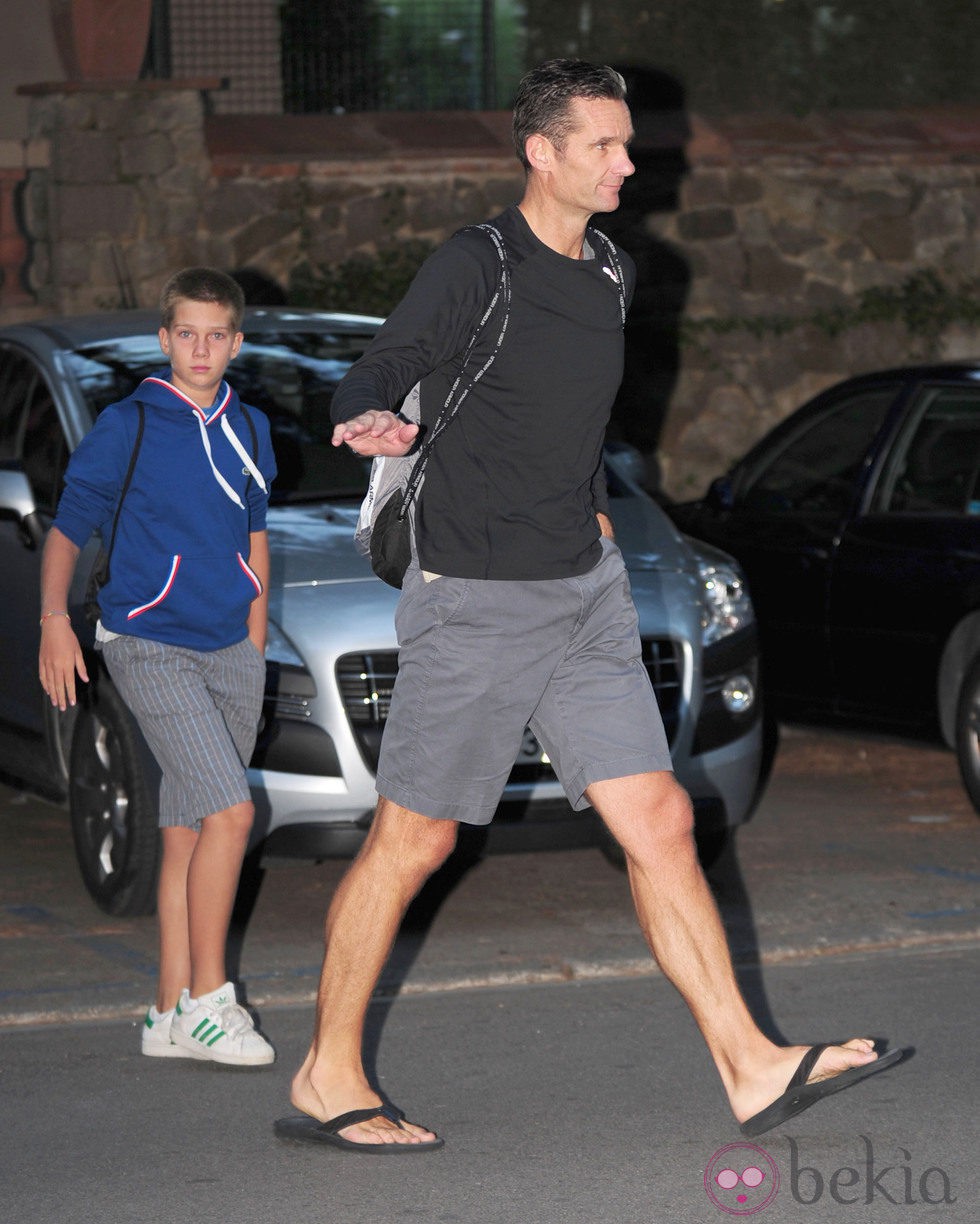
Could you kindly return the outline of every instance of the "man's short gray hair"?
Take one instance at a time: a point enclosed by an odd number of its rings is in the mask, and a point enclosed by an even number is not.
[[[525,150],[527,139],[534,134],[544,135],[560,152],[574,126],[570,111],[570,103],[574,98],[626,100],[626,84],[622,76],[611,67],[573,59],[553,59],[540,65],[526,74],[519,84],[513,115],[513,136],[516,153],[526,170],[530,169]]]

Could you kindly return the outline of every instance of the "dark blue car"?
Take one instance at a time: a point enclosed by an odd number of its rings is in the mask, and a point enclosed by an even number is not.
[[[733,554],[743,565],[759,616],[767,698],[787,716],[829,715],[870,720],[879,725],[939,734],[957,753],[963,780],[980,812],[980,361],[894,369],[853,378],[822,393],[783,421],[712,485],[703,499],[667,508],[681,528]]]

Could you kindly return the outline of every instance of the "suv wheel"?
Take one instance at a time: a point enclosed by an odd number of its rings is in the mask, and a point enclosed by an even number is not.
[[[976,810],[980,813],[980,658],[977,658],[968,671],[959,696],[956,719],[956,746],[959,767],[965,787]]]
[[[159,859],[159,841],[156,804],[145,759],[148,754],[138,730],[124,704],[103,673],[84,705],[80,704],[70,752],[69,810],[76,855],[85,887],[101,910],[114,915],[129,916],[148,914],[154,911]]]

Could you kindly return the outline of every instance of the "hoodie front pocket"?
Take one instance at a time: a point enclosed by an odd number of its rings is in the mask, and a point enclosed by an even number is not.
[[[128,611],[127,620],[148,616],[146,623],[193,626],[243,623],[251,604],[263,591],[263,584],[241,554],[237,552],[220,556],[198,556],[179,554],[169,559],[169,571],[163,584],[153,597]]]
[[[168,597],[174,585],[181,562],[181,555],[173,555],[170,571],[163,586],[155,597],[146,603],[130,610],[127,614],[127,619],[131,620],[158,606]]]

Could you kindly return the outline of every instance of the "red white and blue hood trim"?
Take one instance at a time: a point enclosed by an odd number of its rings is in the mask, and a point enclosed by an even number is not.
[[[233,502],[244,509],[244,504],[239,495],[229,484],[214,463],[208,429],[215,421],[220,421],[220,428],[262,491],[269,493],[264,479],[249,453],[229,423],[226,411],[235,394],[227,382],[222,381],[214,403],[208,411],[203,409],[166,379],[151,375],[141,383],[137,395],[151,385],[156,384],[185,403],[194,414],[198,422],[203,447],[213,474],[219,485]]]

